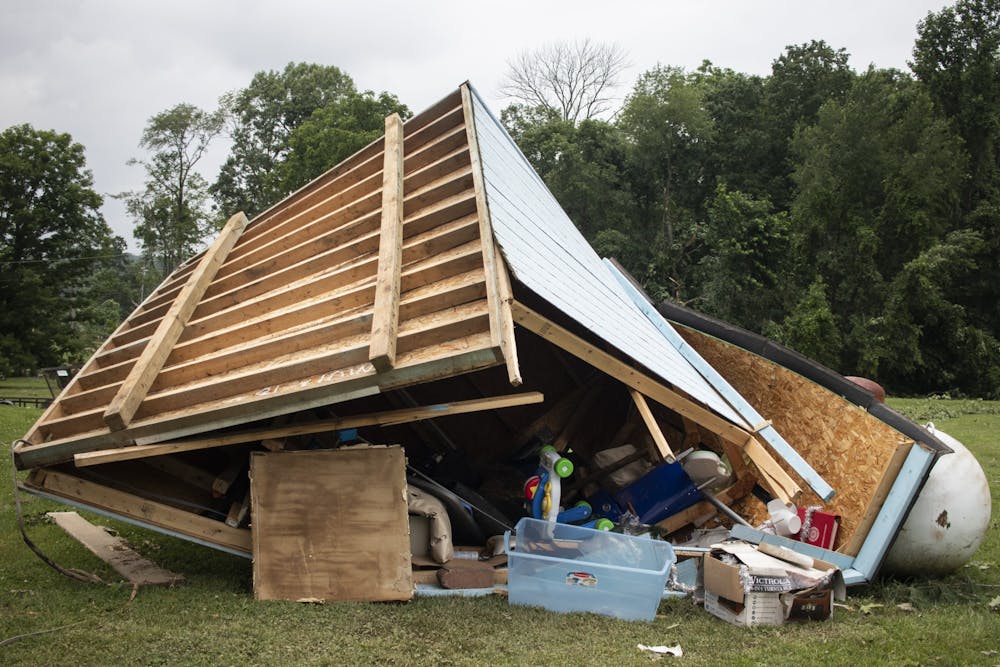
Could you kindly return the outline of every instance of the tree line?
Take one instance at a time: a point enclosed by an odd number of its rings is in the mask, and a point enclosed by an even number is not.
[[[908,71],[875,68],[853,71],[846,52],[818,40],[785,48],[764,77],[704,64],[693,70],[660,65],[642,74],[617,108],[611,103],[614,80],[627,63],[622,49],[588,42],[552,46],[512,59],[506,91],[518,100],[502,111],[501,120],[580,230],[603,256],[615,256],[656,299],[671,299],[778,340],[846,374],[872,376],[896,393],[941,393],[1000,398],[1000,43],[1000,0],[962,0],[920,21]],[[385,114],[411,112],[392,93],[358,92],[351,78],[336,67],[294,62],[281,71],[258,72],[246,88],[223,96],[218,112],[180,104],[151,118],[140,141],[149,156],[134,163],[147,173],[144,190],[123,194],[143,256],[129,259],[100,216],[81,147],[65,135],[18,125],[0,135],[0,372],[83,358],[164,274],[193,253],[229,214],[241,209],[252,217],[380,135]],[[228,157],[213,183],[196,171],[208,143],[226,134],[232,143]]]

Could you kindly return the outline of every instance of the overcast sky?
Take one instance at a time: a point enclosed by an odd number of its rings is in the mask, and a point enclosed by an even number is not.
[[[246,86],[258,70],[280,70],[291,60],[336,65],[354,78],[358,88],[393,92],[416,113],[470,79],[497,111],[506,103],[497,92],[508,57],[551,41],[587,38],[620,44],[629,54],[628,82],[658,63],[695,69],[703,59],[745,73],[766,74],[785,46],[821,39],[850,53],[852,67],[859,71],[869,66],[907,68],[919,20],[950,3],[939,0],[841,0],[837,2],[798,0],[709,0],[527,2],[413,1],[385,0],[356,3],[288,0],[176,0],[158,3],[130,0],[4,0],[0,28],[0,129],[26,122],[37,128],[67,132],[84,145],[97,190],[104,195],[142,188],[143,169],[124,164],[131,157],[143,157],[137,143],[148,117],[183,101],[213,110],[221,93]],[[113,229],[136,248],[122,205],[106,197],[104,215]],[[226,150],[221,145],[203,164],[202,174],[212,182]]]

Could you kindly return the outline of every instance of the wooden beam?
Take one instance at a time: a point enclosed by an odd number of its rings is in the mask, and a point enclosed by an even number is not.
[[[742,443],[750,436],[748,432],[670,389],[624,362],[580,338],[519,302],[515,300],[511,307],[515,322],[549,341],[633,389],[686,417],[690,418],[723,437]]]
[[[867,505],[863,515],[854,529],[850,540],[844,548],[840,549],[841,552],[851,556],[856,556],[863,545],[896,480],[911,449],[915,444],[911,441],[902,441],[896,448],[881,476],[880,481]]]
[[[496,259],[491,220],[487,201],[480,153],[474,118],[474,110],[468,83],[461,85],[461,91],[467,138],[472,168],[472,175],[483,250],[484,267],[487,277],[487,292],[490,309],[491,335],[495,346],[501,346],[501,327],[500,323]]]
[[[198,266],[190,275],[185,285],[162,320],[131,371],[104,413],[104,421],[111,430],[121,430],[127,427],[153,383],[158,373],[212,279],[248,223],[246,216],[241,212],[230,218],[220,235],[203,256]]]
[[[85,505],[91,508],[116,514],[142,524],[177,533],[225,548],[247,554],[251,553],[251,535],[248,529],[233,529],[224,523],[145,498],[91,482],[56,470],[46,469],[43,475],[32,475],[23,483],[26,488],[48,493]]]
[[[91,523],[72,510],[68,512],[50,512],[46,513],[56,524],[135,586],[154,585],[171,587],[184,581],[184,576],[164,569],[135,552],[123,538],[111,535],[105,528]]]
[[[545,396],[539,392],[524,393],[379,412],[317,421],[299,424],[292,424],[209,437],[146,445],[139,445],[86,453],[76,454],[74,458],[76,465],[80,467],[118,461],[260,441],[266,439],[282,438],[344,429],[378,425],[385,426],[453,415],[543,402]]]
[[[501,347],[508,372],[508,378],[512,386],[521,386],[523,380],[520,372],[511,304],[513,303],[513,293],[508,268],[494,242],[495,254],[497,258],[496,265],[499,293],[498,292],[500,310],[499,316],[501,331]]]
[[[397,112],[385,118],[385,139],[382,187],[382,208],[377,281],[369,358],[378,371],[387,371],[395,365],[396,347],[399,318],[399,301],[402,258],[404,206],[403,141],[403,124]]]
[[[749,436],[742,446],[748,457],[757,469],[760,476],[760,480],[776,498],[780,499],[786,504],[795,504],[802,493],[801,488],[775,460],[755,437]]]
[[[675,456],[670,446],[658,424],[643,395],[634,389],[630,389],[630,393],[639,413],[643,420],[660,454],[667,463],[673,463],[675,460]]]

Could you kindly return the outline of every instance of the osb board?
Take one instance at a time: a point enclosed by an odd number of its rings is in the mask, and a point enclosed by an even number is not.
[[[675,324],[679,333],[734,387],[835,490],[836,495],[824,509],[843,517],[836,544],[838,549],[849,543],[875,496],[883,475],[894,474],[889,463],[898,446],[909,439],[860,407],[797,374],[766,359],[704,334]],[[768,518],[763,503],[749,498],[734,506],[735,510],[756,526]],[[802,479],[785,467],[804,490],[799,506],[824,505]]]
[[[283,452],[255,452],[251,457],[251,501],[254,591],[256,599],[273,600],[371,601],[408,600],[413,596],[404,452],[400,446],[350,449]]]

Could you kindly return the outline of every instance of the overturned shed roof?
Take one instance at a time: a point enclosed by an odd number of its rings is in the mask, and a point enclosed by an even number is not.
[[[387,120],[387,134],[250,222],[235,214],[213,246],[178,269],[115,331],[25,437],[17,452],[19,465],[29,467],[67,461],[79,453],[163,442],[506,362],[512,385],[520,384],[508,267],[518,283],[580,327],[587,337],[648,372],[649,379],[675,392],[677,402],[747,435],[751,427],[646,318],[613,279],[473,88],[466,85],[399,127]]]

